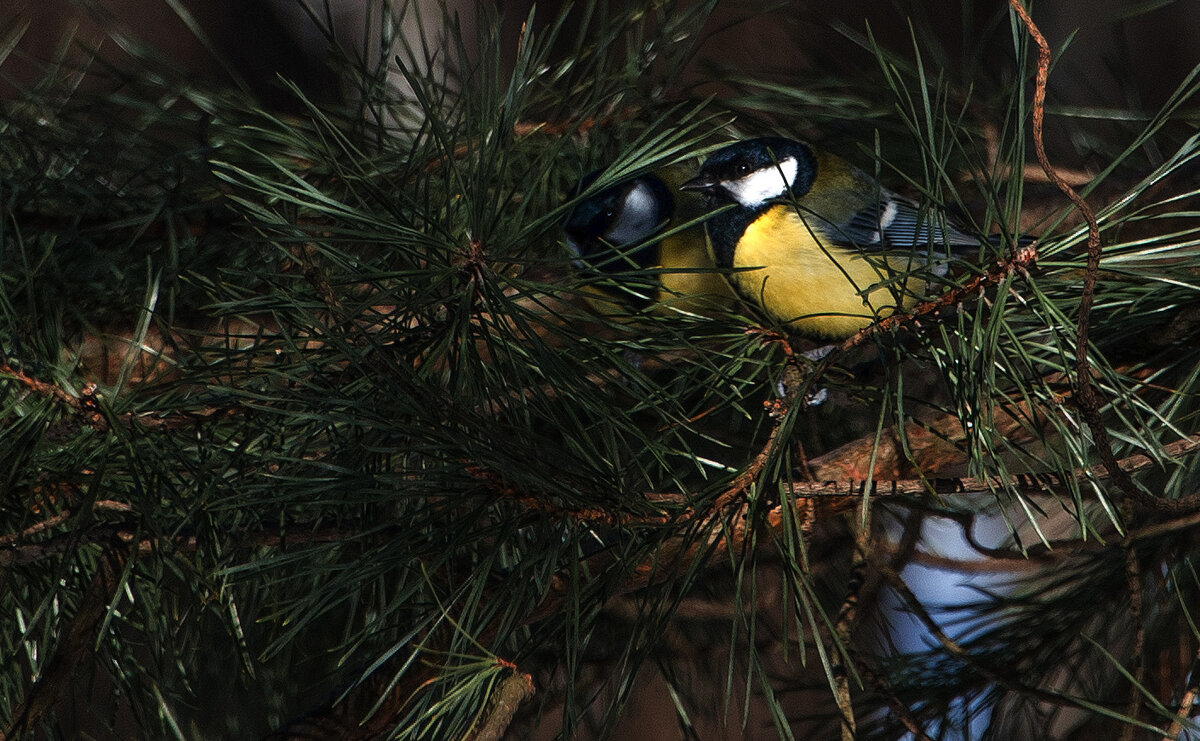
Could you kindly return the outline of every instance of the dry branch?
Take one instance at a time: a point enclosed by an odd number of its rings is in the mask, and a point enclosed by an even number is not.
[[[1010,0],[1010,6],[1022,21],[1038,49],[1038,60],[1032,114],[1032,135],[1038,161],[1046,175],[1075,206],[1085,219],[1088,228],[1087,262],[1078,309],[1076,334],[1075,403],[1092,434],[1094,446],[1105,469],[1123,495],[1145,510],[1178,513],[1200,510],[1200,494],[1185,498],[1167,500],[1154,496],[1137,485],[1127,471],[1121,468],[1114,452],[1108,431],[1101,414],[1103,403],[1093,381],[1089,351],[1090,322],[1102,251],[1099,226],[1094,212],[1086,202],[1056,170],[1049,160],[1043,138],[1046,90],[1052,55],[1049,45],[1020,0]]]
[[[80,675],[81,667],[89,666],[96,630],[107,613],[109,604],[114,598],[127,557],[121,548],[110,547],[99,557],[97,568],[92,580],[85,592],[75,615],[68,624],[61,642],[14,713],[14,721],[0,739],[21,739],[32,735],[40,719],[55,706],[73,678]]]

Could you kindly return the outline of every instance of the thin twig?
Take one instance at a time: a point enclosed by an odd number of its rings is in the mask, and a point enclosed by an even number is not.
[[[1139,689],[1144,685],[1145,673],[1144,651],[1145,647],[1145,626],[1143,618],[1143,592],[1141,584],[1142,575],[1135,544],[1130,538],[1126,537],[1122,542],[1125,558],[1125,573],[1130,602],[1129,609],[1129,617],[1134,629],[1132,652],[1132,678],[1130,690],[1131,696],[1126,713],[1127,717],[1134,720],[1138,719],[1142,698]],[[1132,741],[1136,730],[1134,723],[1130,722],[1124,725],[1121,736],[1121,741]]]
[[[1017,249],[1010,256],[997,262],[985,272],[930,300],[917,305],[907,312],[895,313],[872,324],[842,342],[822,360],[819,371],[827,367],[834,356],[861,344],[876,334],[910,326],[919,326],[922,319],[931,315],[944,308],[957,305],[976,295],[980,295],[987,288],[1001,282],[1016,273],[1023,273],[1033,266],[1038,257],[1037,248],[1031,244]]]
[[[523,492],[505,481],[498,473],[473,465],[467,465],[465,469],[469,476],[487,485],[489,492],[498,498],[514,501],[531,511],[544,512],[574,522],[601,523],[616,527],[635,525],[660,525],[668,523],[670,519],[666,514],[646,515],[636,515],[620,512],[616,512],[600,507],[585,507],[563,506]]]
[[[1198,729],[1198,724],[1192,718],[1193,709],[1200,697],[1200,648],[1198,650],[1188,674],[1188,685],[1182,697],[1177,712],[1162,741],[1181,741],[1185,725],[1190,729]]]
[[[91,662],[96,628],[104,617],[121,581],[120,576],[128,556],[122,548],[112,547],[105,551],[98,560],[98,566],[90,584],[84,593],[78,609],[64,632],[62,640],[54,654],[47,662],[25,697],[14,713],[14,720],[6,732],[0,735],[0,741],[23,738],[32,735],[41,718],[57,704],[58,700],[73,678],[86,675]]]
[[[785,417],[804,386],[802,374],[792,361],[795,354],[785,338],[778,338],[788,359],[783,371],[784,397],[765,403],[768,413],[775,421],[766,441],[752,460],[730,484],[728,488],[713,498],[702,510],[692,510],[689,506],[693,499],[690,495],[682,493],[652,493],[645,496],[648,501],[679,504],[688,507],[681,515],[694,520],[707,521],[737,503],[744,501],[743,495],[753,486],[777,449],[778,439]],[[528,495],[507,484],[498,473],[469,464],[465,471],[475,479],[486,482],[497,495],[518,502],[532,510],[545,511],[578,522],[601,522],[615,526],[642,525],[662,525],[672,521],[669,515],[634,515],[610,511],[600,507],[563,507],[547,503],[538,497]]]
[[[1021,19],[1038,49],[1038,58],[1032,114],[1032,135],[1037,158],[1044,172],[1056,186],[1074,205],[1088,225],[1087,260],[1077,315],[1075,381],[1074,401],[1084,421],[1092,433],[1095,449],[1105,469],[1123,495],[1144,508],[1156,511],[1175,512],[1200,510],[1200,495],[1184,499],[1161,499],[1139,488],[1130,475],[1119,465],[1108,431],[1101,414],[1103,403],[1093,381],[1089,350],[1090,321],[1102,250],[1099,226],[1094,212],[1086,202],[1059,174],[1050,162],[1045,149],[1043,137],[1046,89],[1052,54],[1049,45],[1020,0],[1010,0],[1010,6]]]
[[[991,494],[1006,482],[968,477],[953,478],[875,479],[868,493],[865,481],[795,481],[790,485],[789,499],[821,502],[825,514],[852,510],[864,495],[898,498],[922,497],[928,494],[946,495]],[[671,522],[671,516],[664,514],[642,515],[615,513],[600,507],[565,507],[549,504],[538,498],[525,494],[503,481],[499,475],[476,466],[467,466],[468,474],[488,484],[490,492],[534,510],[546,512],[574,522],[600,522],[617,526],[647,525],[660,526]],[[697,499],[687,493],[655,492],[646,494],[647,501],[688,507],[676,516],[705,519],[727,507],[754,482],[769,458],[775,435],[779,431],[777,425],[769,439],[750,466],[705,509],[694,511],[690,509]],[[1051,494],[1062,481],[1030,475],[1007,483],[1007,487],[1031,495]],[[1200,433],[1162,446],[1162,454],[1177,457],[1200,451]],[[1117,462],[1122,471],[1134,472],[1158,465],[1155,460],[1144,454],[1136,454]],[[1098,467],[1091,469],[1077,469],[1073,475],[1079,481],[1107,478],[1107,469]],[[1192,495],[1183,500],[1190,500],[1200,495]]]
[[[149,539],[121,522],[89,532],[65,532],[54,538],[39,540],[33,538],[70,522],[72,511],[62,511],[19,532],[0,536],[0,566],[31,562],[69,550],[73,538],[84,537],[89,543],[113,536],[127,543],[137,543],[139,552],[149,552],[167,543],[161,539]],[[674,514],[633,515],[613,513],[601,508],[566,508],[549,505],[538,498],[523,494],[491,473],[468,465],[467,470],[474,477],[488,484],[492,493],[533,509],[549,513],[572,522],[601,522],[618,526],[665,526],[682,519],[712,518],[723,511],[713,505],[697,512],[688,507]],[[791,485],[789,497],[799,507],[816,505],[811,516],[817,518],[857,508],[865,492],[865,481],[796,482]],[[977,493],[990,495],[999,482],[970,478],[944,479],[874,480],[870,497],[917,498],[933,492],[940,495]],[[300,522],[286,528],[287,533],[247,533],[244,543],[262,547],[278,547],[335,542],[354,536],[356,529],[344,525],[314,530],[311,523]],[[1128,538],[1134,542],[1200,526],[1200,513],[1189,514],[1129,531]],[[1040,545],[1019,553],[972,544],[979,552],[992,558],[1025,560],[1057,557],[1054,552],[1043,553]],[[1200,434],[1165,445],[1162,452],[1173,457],[1200,451]],[[696,501],[686,494],[674,493],[648,493],[647,500],[671,505],[691,505]],[[1048,481],[1023,479],[1014,486],[1028,495],[1043,495],[1053,491]],[[1134,472],[1157,464],[1149,457],[1138,453],[1118,462],[1124,470]],[[1050,542],[1054,549],[1102,548],[1107,546],[1091,538],[1086,541],[1071,539]],[[94,511],[130,514],[132,507],[119,501],[103,500],[91,504]],[[782,521],[782,503],[768,512],[764,520],[770,529],[777,529]],[[173,549],[187,551],[197,546],[194,538],[185,536],[168,540]],[[725,515],[735,520],[746,514],[739,508]],[[723,493],[732,496],[743,489],[740,483]],[[956,519],[955,513],[938,512],[938,516]],[[1080,469],[1075,474],[1081,481],[1089,473]],[[1091,475],[1104,476],[1104,471],[1091,471]],[[969,527],[963,526],[970,541]],[[659,559],[660,569],[667,562]]]
[[[3,555],[3,549],[13,548],[23,544],[38,535],[65,523],[75,514],[68,509],[35,523],[19,533],[14,533],[0,536],[0,559]],[[132,508],[129,504],[112,500],[100,500],[92,503],[91,508],[94,512],[114,512],[127,513],[132,512]]]
[[[943,571],[950,571],[960,574],[996,574],[1011,576],[1023,571],[1040,572],[1046,568],[1046,561],[1035,558],[1017,558],[1007,559],[985,558],[959,558],[941,555],[923,550],[916,550],[903,561],[907,564],[914,564]],[[889,554],[900,554],[900,548],[881,541],[874,546]]]
[[[794,362],[795,353],[785,337],[779,340],[787,358],[784,368],[782,381],[785,392],[783,398],[765,403],[768,413],[774,420],[774,424],[765,443],[751,463],[736,477],[728,489],[715,498],[709,508],[711,512],[719,512],[740,499],[745,492],[754,484],[775,451],[783,422],[792,406],[796,401],[802,388],[806,387],[804,376]]]
[[[879,556],[871,545],[864,554],[867,559],[902,600],[909,612],[913,615],[948,654],[970,666],[985,681],[999,685],[1009,690],[1055,705],[1061,705],[1091,712],[1104,704],[1091,701],[1081,701],[1064,694],[1029,685],[1014,675],[1011,669],[1002,669],[986,665],[947,634],[939,621],[935,619],[911,590],[900,574]]]
[[[859,595],[864,584],[866,563],[859,547],[852,553],[851,579],[836,619],[834,633],[839,643],[844,647],[849,647],[853,640],[853,629],[857,620]],[[843,741],[853,741],[857,730],[850,684],[850,669],[844,665],[839,652],[832,651],[835,687],[835,697],[841,718],[841,734]],[[869,532],[869,515],[870,499],[863,497],[859,506],[860,516],[856,517],[852,526],[855,541],[865,541]]]
[[[8,377],[19,382],[32,392],[41,396],[54,399],[67,406],[82,417],[87,425],[102,431],[108,428],[104,415],[99,412],[96,398],[98,390],[97,384],[89,382],[83,386],[78,397],[74,396],[55,384],[36,379],[4,362],[0,362],[0,378]]]
[[[856,648],[848,648],[855,663],[857,671],[868,681],[874,691],[881,695],[897,718],[910,734],[918,741],[932,741],[931,737],[926,733],[922,725],[912,713],[911,709],[900,700],[886,679],[881,676],[872,668],[866,665]]]
[[[535,689],[531,675],[514,671],[491,693],[487,714],[480,722],[478,730],[467,736],[467,741],[499,741],[504,735],[521,704],[535,695]]]

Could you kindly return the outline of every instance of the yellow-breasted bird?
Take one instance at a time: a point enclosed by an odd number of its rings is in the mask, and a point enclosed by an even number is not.
[[[702,217],[705,211],[703,199],[695,193],[681,192],[678,187],[694,172],[694,164],[678,164],[626,180],[579,201],[570,212],[562,229],[576,267],[586,276],[607,278],[587,298],[598,310],[608,314],[667,307],[686,312],[704,312],[732,302],[733,294],[714,264],[707,247],[703,227],[698,223],[685,228],[679,228]],[[598,179],[599,170],[584,177],[571,192],[577,197]]]
[[[701,166],[698,176],[681,185],[682,190],[704,192],[712,215],[705,223],[714,259],[736,292],[799,334],[825,340],[845,339],[900,307],[909,308],[925,298],[927,279],[946,274],[948,254],[955,248],[979,247],[981,240],[946,222],[943,216],[883,188],[874,179],[836,156],[820,153],[803,143],[785,138],[767,137],[735,142],[713,153]]]

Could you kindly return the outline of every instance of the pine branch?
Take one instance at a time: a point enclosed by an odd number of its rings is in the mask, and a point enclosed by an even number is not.
[[[32,735],[43,717],[52,711],[73,678],[79,675],[80,668],[90,666],[98,627],[105,618],[116,597],[128,556],[121,546],[110,543],[97,558],[97,567],[90,584],[84,593],[77,609],[52,657],[46,663],[39,677],[32,683],[23,699],[15,710],[13,723],[0,737],[4,739],[19,739]]]
[[[1199,649],[1187,675],[1190,679],[1181,697],[1177,714],[1163,736],[1162,741],[1177,741],[1182,738],[1183,728],[1194,729],[1197,725],[1193,718],[1193,712],[1198,699],[1200,699],[1200,651]]]
[[[19,382],[31,392],[57,401],[65,405],[78,415],[86,425],[100,431],[107,429],[108,422],[99,409],[97,402],[98,385],[89,381],[82,387],[77,398],[57,385],[32,378],[22,370],[14,368],[6,362],[0,362],[0,378],[7,377]]]
[[[1039,51],[1032,115],[1032,135],[1038,160],[1047,177],[1068,197],[1083,216],[1087,224],[1087,261],[1077,315],[1075,353],[1075,403],[1094,437],[1094,446],[1108,474],[1125,497],[1133,500],[1141,507],[1150,511],[1187,512],[1200,510],[1200,492],[1191,497],[1167,500],[1151,495],[1136,484],[1127,471],[1122,469],[1114,453],[1107,426],[1101,415],[1102,400],[1097,393],[1092,377],[1092,367],[1089,355],[1091,317],[1102,252],[1099,226],[1094,212],[1049,162],[1043,139],[1046,89],[1052,55],[1049,45],[1020,0],[1010,0],[1010,5],[1024,23]]]
[[[1144,620],[1142,577],[1143,572],[1133,540],[1127,536],[1122,543],[1124,555],[1126,581],[1129,598],[1129,616],[1133,626],[1133,645],[1131,651],[1133,665],[1129,702],[1125,715],[1137,722],[1142,703],[1140,689],[1144,686],[1145,676],[1145,660],[1146,628]],[[1135,723],[1128,723],[1122,732],[1121,741],[1131,741],[1136,730]]]
[[[730,660],[712,690],[787,736],[803,723],[780,698],[797,664],[811,664],[831,735],[870,735],[886,709],[916,739],[946,733],[954,696],[975,702],[985,686],[1147,728],[1138,714],[1165,713],[1142,687],[1161,627],[1180,617],[1160,602],[1158,569],[1189,564],[1200,519],[1194,476],[1196,257],[1190,139],[1162,161],[1123,153],[1096,174],[1050,168],[1042,142],[1048,47],[1026,14],[1019,16],[1041,53],[1032,108],[1016,82],[970,95],[923,66],[938,41],[915,33],[911,60],[869,49],[882,66],[872,75],[786,84],[756,79],[757,98],[666,104],[684,84],[655,65],[682,65],[709,4],[663,4],[526,24],[507,58],[495,23],[466,40],[448,18],[435,49],[407,48],[409,94],[387,90],[388,59],[335,50],[359,99],[341,109],[313,104],[295,87],[297,117],[277,116],[236,93],[206,91],[170,74],[121,74],[119,93],[96,101],[54,92],[0,110],[0,166],[13,176],[1,204],[0,401],[8,524],[0,539],[4,608],[24,624],[8,656],[55,654],[36,683],[15,668],[3,677],[24,728],[53,726],[63,670],[116,597],[112,568],[132,599],[105,621],[106,669],[143,735],[162,735],[181,712],[200,734],[233,735],[190,709],[208,706],[193,655],[199,650],[255,704],[237,734],[311,706],[296,668],[317,666],[315,683],[345,692],[276,736],[512,736],[535,686],[546,708],[561,707],[563,734],[611,730],[642,666],[662,665],[681,718],[722,704],[689,698],[677,667],[691,658],[682,621],[706,622]],[[763,133],[775,117],[781,134],[872,139],[880,180],[942,205],[977,173],[969,216],[1025,227],[1057,209],[1020,191],[1036,181],[1090,185],[1120,168],[1150,174],[1085,190],[1076,211],[1088,215],[1086,260],[1071,249],[1085,236],[1040,231],[1037,248],[1016,248],[947,281],[941,297],[872,326],[809,369],[795,341],[732,309],[714,316],[589,315],[589,282],[573,273],[557,235],[579,176],[602,167],[604,183],[699,157],[732,135]],[[1054,694],[1031,679],[1076,671],[1072,651],[1089,624],[1055,595],[1081,561],[1097,571],[1077,577],[1106,609],[1132,599],[1131,645],[1115,645],[1111,684]],[[1018,577],[1029,601],[989,593],[963,619],[996,628],[976,644],[903,587],[906,564]],[[931,656],[890,657],[882,588],[891,587],[940,635]],[[936,518],[956,524],[981,563],[939,555],[921,533]],[[122,558],[76,585],[53,572],[55,564],[86,562]],[[1007,541],[991,546],[975,529],[1018,510]],[[1075,519],[1070,530],[1038,531],[1050,501]],[[1194,85],[1135,135],[1141,143],[1162,130]],[[1022,125],[1031,111],[1040,169],[1024,164]],[[459,55],[454,74],[424,75],[434,59]],[[78,615],[57,625],[46,606],[74,604]],[[1136,515],[1105,511],[1110,486]],[[1176,666],[1163,667],[1156,694],[1179,683]],[[1029,670],[997,665],[996,655],[1028,657]],[[818,382],[830,390],[825,406],[806,406]],[[1137,705],[1105,692],[1128,680]],[[1020,527],[1037,530],[1041,542],[1023,548]],[[117,352],[95,356],[108,327]],[[1185,680],[1179,728],[1196,689]],[[605,662],[598,684],[580,668]],[[1075,310],[1081,280],[1089,300]]]
[[[1045,690],[1028,684],[1005,667],[987,665],[947,634],[940,622],[933,617],[896,570],[869,551],[867,557],[873,568],[879,572],[891,588],[896,591],[905,605],[947,653],[967,665],[985,681],[995,683],[1021,695],[1037,699],[1055,706],[1063,706],[1089,711],[1106,707],[1115,711],[1119,703],[1102,703],[1090,698],[1086,699],[1077,698],[1058,692]]]
[[[840,645],[851,647],[859,599],[859,591],[863,585],[866,562],[861,556],[860,549],[856,548],[851,564],[851,581],[837,614],[834,632]],[[841,734],[843,741],[852,741],[856,736],[857,726],[854,714],[849,670],[835,654],[834,665],[835,697],[840,713]],[[864,497],[860,503],[859,510],[860,514],[852,528],[851,534],[856,542],[867,540],[870,529],[869,513],[870,500]],[[863,664],[862,658],[851,652],[850,657],[856,667]],[[911,720],[906,712],[900,716],[912,730]],[[893,704],[895,699],[889,691],[886,695]]]
[[[1012,254],[989,267],[987,271],[974,277],[931,300],[920,303],[906,312],[898,312],[878,320],[836,346],[836,351],[840,353],[861,345],[874,336],[906,328],[919,328],[923,320],[936,321],[936,314],[944,309],[960,305],[970,300],[982,297],[986,289],[1006,281],[1014,275],[1022,275],[1034,266],[1038,258],[1036,244],[1014,248]],[[828,366],[836,356],[832,353],[823,359],[821,369]]]
[[[502,682],[498,690],[493,693],[488,711],[476,731],[468,737],[468,741],[499,741],[504,735],[521,705],[536,694],[532,679],[528,674],[517,673],[514,666],[514,673]]]

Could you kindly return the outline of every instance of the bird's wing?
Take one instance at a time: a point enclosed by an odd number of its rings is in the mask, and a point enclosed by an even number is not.
[[[863,251],[931,250],[937,252],[954,252],[963,247],[979,248],[980,239],[959,229],[936,209],[922,207],[900,196],[884,191],[879,200],[856,212],[848,220],[837,224],[827,223],[822,231],[834,242],[854,246]]]

